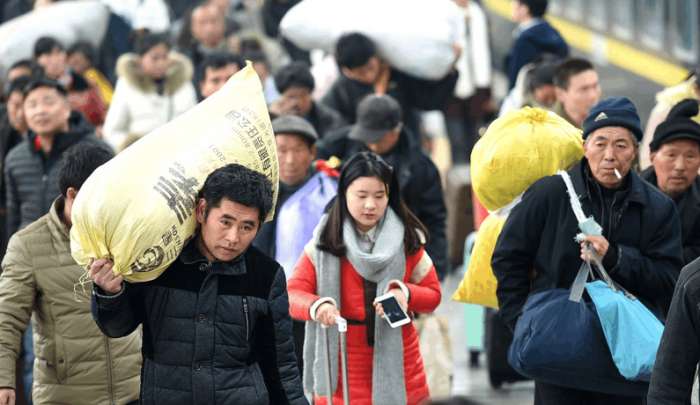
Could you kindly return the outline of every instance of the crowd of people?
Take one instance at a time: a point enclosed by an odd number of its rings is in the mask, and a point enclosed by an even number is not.
[[[513,331],[531,294],[540,291],[571,286],[582,260],[591,260],[590,248],[617,283],[639,299],[666,326],[647,396],[621,396],[535,380],[535,404],[687,404],[700,359],[699,302],[695,276],[700,266],[700,128],[698,113],[700,70],[688,76],[686,96],[658,109],[644,130],[636,106],[626,97],[604,97],[595,65],[584,58],[571,56],[566,40],[545,20],[547,0],[513,0],[513,50],[501,66],[508,82],[508,95],[497,101],[492,91],[492,65],[486,14],[477,0],[453,0],[469,29],[454,45],[454,65],[441,79],[414,78],[384,61],[372,36],[352,31],[339,36],[332,53],[320,59],[280,35],[280,19],[299,1],[157,0],[105,2],[113,35],[103,50],[84,40],[68,44],[46,35],[30,45],[33,57],[10,62],[3,73],[0,118],[0,201],[2,269],[0,276],[0,405],[37,403],[186,404],[195,403],[308,404],[342,403],[346,390],[353,404],[433,404],[414,322],[395,328],[385,318],[385,306],[376,299],[388,293],[410,317],[431,315],[442,300],[441,282],[454,270],[448,255],[447,211],[440,165],[430,155],[429,111],[437,112],[449,138],[451,164],[468,163],[481,126],[524,106],[554,112],[582,131],[584,158],[568,171],[585,212],[598,222],[603,231],[574,242],[579,226],[570,207],[565,184],[557,175],[534,182],[509,215],[493,254],[492,265],[498,284],[499,317]],[[143,137],[218,91],[248,60],[258,74],[271,119],[279,163],[279,194],[274,202],[271,181],[247,167],[232,163],[210,173],[196,199],[197,231],[163,275],[147,283],[129,283],[113,272],[110,258],[96,258],[87,269],[93,288],[90,299],[78,300],[75,285],[85,272],[70,256],[71,208],[81,187],[94,170]],[[0,8],[2,22],[52,6],[52,1],[12,0]],[[347,320],[347,360],[341,368],[336,325]],[[637,162],[644,150],[649,161]],[[444,403],[470,403],[466,398]]]

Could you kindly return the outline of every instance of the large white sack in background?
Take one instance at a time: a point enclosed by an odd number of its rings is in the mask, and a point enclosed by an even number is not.
[[[73,257],[80,266],[87,267],[93,258],[111,258],[114,262],[114,270],[130,282],[143,282],[155,279],[175,260],[197,228],[194,212],[199,192],[209,174],[218,168],[231,163],[238,163],[267,176],[273,186],[274,202],[278,195],[279,169],[274,136],[260,81],[252,66],[249,65],[237,73],[218,91],[194,107],[140,139],[94,172],[81,187],[72,208],[71,249]],[[271,220],[274,214],[274,207],[266,219]]]
[[[62,1],[33,11],[13,19],[0,25],[0,71],[2,75],[16,61],[32,57],[34,44],[39,37],[46,36],[53,36],[67,48],[77,41],[89,41],[95,48],[99,46],[106,32],[109,16],[109,8],[97,0],[81,0],[79,1]]]
[[[435,80],[442,78],[448,73],[455,60],[453,45],[461,36],[465,35],[465,24],[463,15],[455,4],[450,0],[305,0],[289,10],[282,20],[280,26],[283,36],[301,48],[308,50],[317,49],[333,52],[336,41],[343,33],[360,32],[371,38],[377,45],[380,55],[394,67],[404,72],[420,78]]]

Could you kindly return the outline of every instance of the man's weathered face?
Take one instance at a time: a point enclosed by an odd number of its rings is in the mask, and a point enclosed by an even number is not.
[[[543,106],[548,107],[553,106],[556,101],[556,95],[555,86],[550,84],[546,84],[538,87],[533,90],[533,97],[537,103]]]
[[[366,143],[367,147],[373,152],[379,155],[382,155],[392,150],[399,140],[401,130],[399,128],[389,131],[381,138],[377,142],[373,143]]]
[[[250,246],[260,227],[259,212],[258,208],[248,206],[223,198],[218,207],[212,207],[207,211],[207,205],[205,199],[200,199],[196,211],[196,218],[200,226],[200,248],[205,256],[211,261],[229,262],[239,256]]]
[[[253,62],[253,67],[255,71],[259,77],[262,82],[264,82],[270,74],[269,68],[268,67],[266,63],[261,61],[257,61],[259,62]]]
[[[59,48],[54,48],[51,52],[40,55],[37,59],[37,63],[43,67],[45,75],[50,79],[57,80],[65,73],[67,66],[67,55],[65,51]]]
[[[313,103],[310,89],[303,87],[293,86],[286,89],[281,95],[285,102],[292,106],[289,112],[302,117],[306,116],[311,110]]]
[[[618,179],[615,173],[616,169],[623,178],[629,173],[637,152],[637,145],[630,130],[623,127],[603,127],[596,130],[589,135],[584,144],[584,153],[593,176],[598,183],[607,188],[613,189],[618,187],[622,183],[622,179]]]
[[[200,92],[205,99],[223,87],[229,78],[239,71],[238,65],[233,63],[219,68],[208,67],[205,71],[203,80],[200,83]]]
[[[381,63],[378,57],[373,56],[364,65],[353,68],[342,67],[341,71],[345,76],[353,80],[366,84],[374,84],[378,79],[381,69]]]
[[[24,114],[23,105],[24,97],[21,91],[14,91],[8,96],[7,105],[8,120],[13,128],[23,134],[27,129],[27,125],[26,120]]]
[[[585,118],[588,114],[590,110],[600,99],[602,92],[599,82],[598,75],[595,70],[587,70],[569,77],[568,88],[556,88],[556,93],[558,101],[564,106],[565,111],[571,115]]]
[[[315,147],[309,145],[300,135],[279,133],[275,135],[279,165],[279,171],[280,181],[284,184],[291,186],[299,184],[305,179],[315,155]]]
[[[658,187],[666,194],[674,198],[684,193],[693,183],[697,177],[700,166],[700,144],[696,141],[688,139],[678,139],[664,144],[656,152],[652,152],[650,156],[656,174]]]
[[[28,127],[38,135],[51,135],[68,129],[68,120],[70,116],[70,109],[67,98],[60,94],[56,89],[49,87],[38,87],[26,95],[23,105],[24,114]]]
[[[216,5],[203,5],[194,10],[191,17],[191,34],[197,41],[206,47],[211,48],[215,48],[224,40],[225,32],[225,16]]]

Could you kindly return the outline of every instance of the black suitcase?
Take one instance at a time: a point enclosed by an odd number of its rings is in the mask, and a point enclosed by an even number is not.
[[[529,379],[517,373],[509,364],[507,358],[508,349],[512,342],[513,338],[512,332],[508,328],[501,319],[497,310],[487,308],[485,318],[485,345],[487,356],[487,363],[490,385],[495,389],[499,389],[503,383],[509,383],[527,380]]]

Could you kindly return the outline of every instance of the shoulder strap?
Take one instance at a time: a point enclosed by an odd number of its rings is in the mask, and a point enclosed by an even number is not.
[[[594,252],[590,247],[586,246],[589,256],[593,265],[586,261],[583,262],[572,285],[569,299],[576,302],[580,302],[585,284],[589,275],[594,272],[598,274],[609,287],[614,291],[620,289],[629,296],[632,296],[628,292],[615,284],[603,266],[601,257]],[[602,227],[597,223],[593,217],[586,217],[583,211],[581,204],[570,177],[566,171],[558,171],[557,174],[561,176],[567,188],[570,204],[577,219],[579,228],[584,235],[602,235]],[[577,241],[581,235],[577,235]]]
[[[556,173],[563,179],[566,186],[569,199],[572,209],[579,223],[585,222],[586,218],[584,213],[579,199],[569,175],[566,171],[561,170]]]

